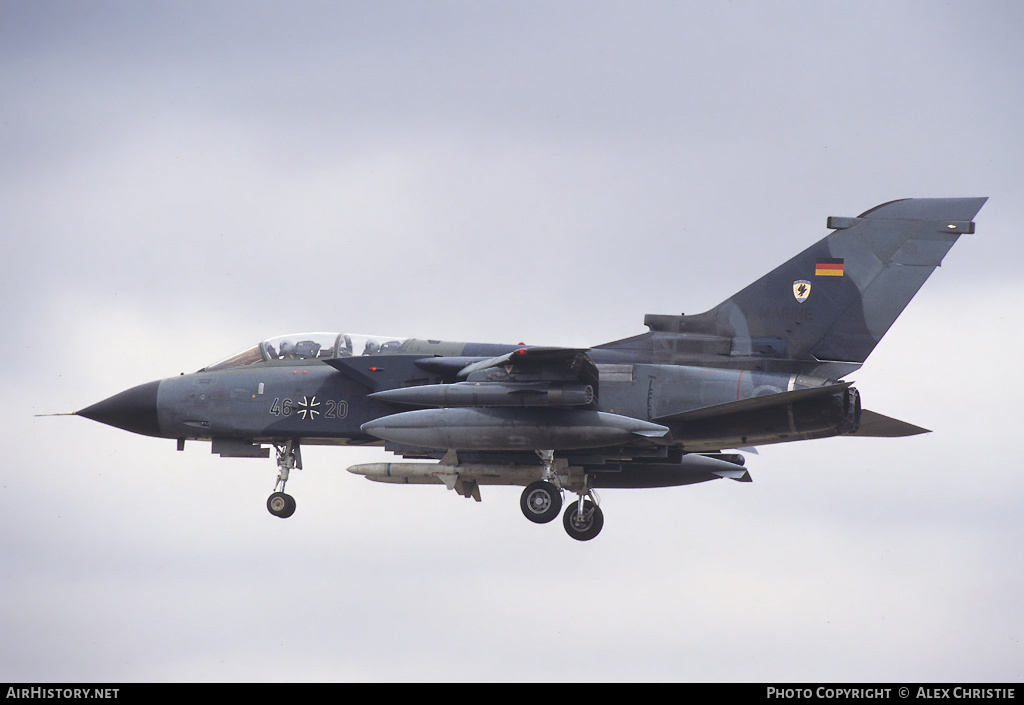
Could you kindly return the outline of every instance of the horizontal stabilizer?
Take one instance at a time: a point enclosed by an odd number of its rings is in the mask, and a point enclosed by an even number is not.
[[[849,435],[864,437],[881,437],[888,438],[903,437],[922,434],[930,431],[912,424],[885,416],[868,410],[862,410],[860,428],[854,433]]]
[[[845,390],[851,386],[852,382],[846,382],[837,384],[770,394],[681,412],[652,419],[651,420],[660,424],[687,421],[692,421],[730,414],[759,410],[781,406],[820,397],[826,397]]]

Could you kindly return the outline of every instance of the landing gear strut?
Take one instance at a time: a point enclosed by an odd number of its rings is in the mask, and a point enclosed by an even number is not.
[[[279,474],[275,486],[275,490],[268,499],[267,508],[271,514],[280,518],[287,518],[293,515],[297,506],[293,497],[283,492],[291,469],[302,469],[301,455],[298,443],[290,440],[283,445],[275,444]]]

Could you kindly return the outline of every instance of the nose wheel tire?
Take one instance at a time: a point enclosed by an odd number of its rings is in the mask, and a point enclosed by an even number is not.
[[[541,480],[532,483],[526,487],[521,496],[521,509],[526,518],[535,523],[547,523],[557,517],[562,505],[561,491],[551,483]]]
[[[280,518],[287,518],[294,514],[296,507],[296,503],[293,497],[282,492],[275,492],[268,498],[267,507],[271,514]]]
[[[586,541],[598,536],[603,526],[603,512],[592,500],[586,499],[583,503],[582,514],[577,502],[572,502],[566,510],[563,516],[564,527],[569,536],[580,541]]]

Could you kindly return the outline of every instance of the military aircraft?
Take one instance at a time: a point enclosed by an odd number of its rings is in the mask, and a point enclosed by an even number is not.
[[[924,433],[925,429],[863,409],[858,391],[843,378],[858,369],[961,234],[974,232],[973,219],[987,198],[893,200],[853,217],[829,217],[827,236],[712,309],[698,315],[646,315],[646,333],[584,349],[326,333],[290,335],[269,339],[198,371],[136,386],[74,414],[139,434],[176,440],[179,451],[188,440],[211,441],[213,453],[226,457],[269,457],[269,445],[276,449],[278,479],[266,505],[273,516],[292,516],[296,501],[284,491],[291,470],[301,467],[302,445],[380,446],[407,459],[435,461],[358,464],[348,470],[373,481],[401,484],[438,484],[479,501],[481,484],[525,486],[520,503],[523,514],[534,523],[548,523],[560,514],[566,489],[578,495],[563,512],[563,527],[574,540],[592,540],[605,522],[595,489],[679,486],[724,478],[750,482],[743,456],[732,451],[770,444],[843,435],[895,437]]]

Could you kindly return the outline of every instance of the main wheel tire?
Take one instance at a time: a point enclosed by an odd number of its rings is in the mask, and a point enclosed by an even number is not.
[[[581,541],[589,540],[597,536],[603,527],[603,512],[593,501],[586,499],[583,506],[583,516],[579,516],[577,501],[570,503],[563,515],[563,526],[571,538]]]
[[[541,480],[532,483],[526,487],[521,496],[521,509],[525,517],[534,523],[548,523],[557,517],[562,505],[561,491],[551,483]]]
[[[293,497],[282,492],[275,492],[268,498],[267,505],[268,511],[273,515],[282,518],[288,518],[294,514],[296,507],[296,503]]]

